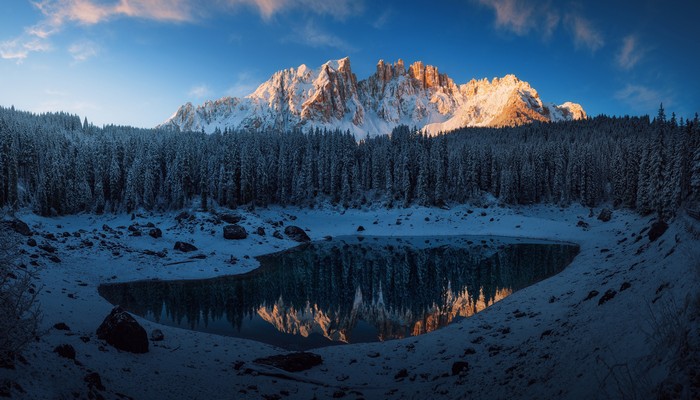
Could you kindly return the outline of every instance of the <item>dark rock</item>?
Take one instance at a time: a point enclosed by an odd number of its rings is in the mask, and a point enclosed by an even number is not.
[[[5,398],[11,398],[13,392],[16,392],[22,394],[26,393],[22,386],[16,382],[8,379],[2,379],[0,382],[0,397]]]
[[[610,288],[609,290],[607,290],[605,294],[599,299],[599,303],[597,304],[601,305],[615,297],[615,295],[618,293]]]
[[[580,220],[577,223],[577,227],[580,227],[585,229],[589,228],[589,224],[584,221]]]
[[[128,229],[131,232],[135,232],[140,231],[137,225],[133,224],[129,226]]]
[[[100,375],[96,372],[91,372],[84,377],[84,382],[88,383],[88,387],[93,387],[99,390],[104,391],[105,389],[104,385],[102,383]]]
[[[256,234],[260,236],[265,236],[266,234],[266,233],[263,227],[258,227],[256,230]]]
[[[469,371],[469,363],[465,361],[457,361],[452,364],[451,370],[452,376],[457,375],[465,373]]]
[[[274,231],[273,233],[273,237],[277,238],[278,239],[283,239],[283,238],[282,234],[278,231]]]
[[[24,222],[18,219],[13,219],[15,220],[11,221],[11,226],[14,231],[19,234],[25,236],[31,236],[32,232],[28,225]]]
[[[153,341],[162,341],[164,340],[164,336],[163,332],[159,329],[155,329],[151,332],[150,339]]]
[[[200,253],[189,257],[189,259],[206,259],[207,256],[204,254]]]
[[[48,244],[40,244],[42,245],[38,245],[38,248],[45,251],[49,253],[55,253],[56,249],[56,248]]]
[[[61,259],[55,255],[51,255],[47,258],[51,261],[55,263],[60,263],[61,261]]]
[[[59,355],[61,357],[70,359],[74,361],[76,357],[76,353],[74,347],[69,344],[63,344],[56,347],[55,347],[53,351]]]
[[[223,228],[223,235],[225,239],[232,240],[239,240],[247,238],[248,235],[244,227],[236,224],[226,225]]]
[[[612,212],[610,209],[606,208],[603,208],[596,219],[606,222],[610,221],[612,217]]]
[[[359,232],[365,231],[365,228],[364,227],[360,225],[359,227],[358,225],[357,232]]]
[[[292,240],[299,242],[309,242],[310,238],[309,237],[304,230],[296,226],[290,225],[285,228],[284,233]]]
[[[408,377],[408,373],[407,369],[403,368],[404,369],[399,370],[397,374],[395,374],[394,379],[396,380]]]
[[[180,213],[174,218],[179,222],[180,222],[189,218],[190,216],[190,214],[186,211],[184,211]]]
[[[56,323],[53,327],[58,330],[70,331],[71,330],[69,326],[63,322],[58,322],[60,323]]]
[[[627,282],[623,282],[621,286],[619,291],[623,291],[631,287],[631,283],[626,281]]]
[[[162,233],[161,229],[157,228],[151,228],[149,231],[149,236],[150,236],[154,238],[158,238],[162,237]]]
[[[651,242],[655,241],[665,233],[668,228],[668,224],[661,220],[660,220],[653,223],[650,228],[648,232],[648,237]]]
[[[33,247],[37,246],[37,243],[35,239],[31,238],[30,237],[27,241],[27,245],[31,247]]]
[[[105,340],[111,345],[118,349],[134,353],[144,353],[148,352],[148,337],[144,328],[129,314],[119,306],[116,306],[97,329],[97,335],[99,339]]]
[[[186,252],[197,251],[198,249],[197,247],[191,244],[190,243],[177,241],[174,246],[174,250],[177,250],[182,252]]]
[[[223,213],[219,215],[219,218],[223,221],[230,224],[236,224],[242,220],[243,219],[241,215],[236,214],[232,213]]]
[[[320,365],[323,361],[320,355],[307,352],[299,352],[295,353],[292,353],[276,355],[257,359],[252,362],[264,365],[269,365],[290,372],[298,372],[310,369],[315,366]]]
[[[597,296],[600,293],[596,290],[591,290],[593,291],[590,291],[586,298],[585,297],[584,301],[589,300]]]
[[[153,222],[149,222],[145,224],[145,227],[148,228],[155,228],[155,224]]]

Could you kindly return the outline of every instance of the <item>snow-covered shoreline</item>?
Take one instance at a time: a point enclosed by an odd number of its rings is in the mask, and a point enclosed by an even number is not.
[[[101,392],[106,398],[118,398],[120,393],[137,399],[160,398],[328,398],[343,394],[347,398],[461,398],[576,398],[621,397],[618,390],[631,390],[619,381],[615,365],[625,365],[632,373],[655,383],[667,375],[665,361],[652,362],[651,315],[659,315],[668,304],[681,304],[698,289],[698,279],[690,267],[697,242],[683,228],[680,216],[660,239],[652,243],[642,232],[653,220],[624,210],[615,210],[611,222],[601,222],[580,205],[562,209],[550,206],[477,208],[465,205],[447,209],[427,208],[344,210],[329,207],[315,210],[275,207],[240,213],[249,236],[241,241],[223,240],[220,225],[215,225],[206,213],[193,213],[194,220],[177,223],[175,213],[131,215],[82,215],[47,219],[30,213],[18,214],[36,233],[35,240],[53,245],[61,262],[57,264],[40,255],[41,304],[44,315],[42,326],[48,332],[25,352],[29,365],[19,364],[16,370],[0,370],[27,390],[20,398],[84,398],[89,390],[82,378],[90,371],[98,372],[106,389]],[[572,242],[581,245],[581,253],[562,273],[516,293],[475,316],[426,335],[388,342],[327,347],[312,351],[322,356],[325,363],[306,372],[270,378],[252,359],[285,351],[257,342],[165,327],[137,317],[148,332],[157,328],[166,333],[164,342],[151,342],[151,352],[140,355],[120,352],[98,340],[94,331],[113,306],[97,295],[98,284],[146,279],[191,279],[243,273],[258,267],[254,257],[292,247],[296,242],[271,236],[279,222],[304,228],[313,241],[327,236],[356,235],[361,224],[365,235],[390,236],[451,235],[498,235]],[[151,222],[163,231],[163,237],[130,236],[126,226]],[[171,250],[177,240],[193,242],[207,259],[187,260],[188,255]],[[75,347],[80,366],[52,352],[57,345],[66,343]],[[450,368],[455,361],[467,361],[470,366],[468,374],[452,376]],[[145,254],[142,250],[160,251],[168,249],[166,258]],[[51,327],[64,321],[72,330],[62,332]],[[608,290],[616,293],[609,301],[600,301]],[[252,233],[260,226],[266,230],[265,237]],[[38,236],[52,232],[57,241]],[[30,254],[41,253],[34,248],[22,246]],[[93,246],[80,246],[83,240],[92,240]],[[577,226],[583,220],[589,228]]]

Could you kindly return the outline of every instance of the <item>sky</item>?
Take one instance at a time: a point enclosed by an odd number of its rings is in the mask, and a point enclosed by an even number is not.
[[[276,71],[305,64],[315,69],[327,61],[350,56],[352,69],[359,81],[374,73],[380,58],[390,63],[402,58],[407,65],[418,60],[437,67],[458,83],[513,74],[532,85],[544,101],[559,104],[568,101],[580,103],[589,115],[655,115],[662,102],[666,111],[687,118],[700,111],[700,0],[576,0],[444,0],[432,1],[330,0],[3,0],[0,4],[0,105],[34,112],[63,111],[80,115],[96,125],[112,124],[153,127],[167,119],[187,101],[198,104],[225,96],[246,96]]]

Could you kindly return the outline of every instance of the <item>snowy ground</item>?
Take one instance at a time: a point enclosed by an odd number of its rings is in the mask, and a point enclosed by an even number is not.
[[[88,398],[87,373],[98,372],[106,389],[98,392],[106,398],[168,399],[255,398],[417,398],[569,398],[648,397],[653,386],[667,376],[673,356],[655,348],[659,340],[653,321],[673,320],[674,308],[684,308],[700,287],[694,266],[698,264],[698,243],[684,228],[692,221],[680,216],[658,241],[651,243],[643,231],[653,220],[625,211],[614,211],[611,222],[599,221],[582,207],[481,208],[460,206],[447,210],[428,208],[359,210],[275,208],[242,213],[249,238],[239,241],[223,240],[220,225],[213,225],[209,213],[195,213],[195,220],[178,224],[174,214],[141,214],[133,222],[129,215],[77,216],[45,219],[28,213],[17,215],[34,229],[36,242],[53,246],[60,262],[51,261],[44,250],[23,245],[27,263],[37,253],[43,287],[40,296],[45,334],[25,352],[27,363],[18,363],[16,370],[0,369],[0,376],[16,381],[27,393],[12,392],[12,398],[53,399]],[[365,227],[364,235],[414,236],[419,235],[499,235],[561,240],[579,243],[582,251],[562,273],[516,293],[475,316],[426,335],[388,342],[337,346],[312,350],[323,357],[323,365],[301,373],[287,373],[251,363],[256,358],[285,351],[253,341],[194,332],[160,325],[137,317],[148,333],[157,327],[165,333],[165,341],[152,342],[149,353],[138,355],[119,351],[97,339],[95,330],[113,307],[96,293],[100,283],[156,278],[163,279],[199,278],[247,272],[257,267],[255,256],[291,247],[297,243],[272,237],[275,221],[304,228],[314,241],[326,236],[355,235],[359,224]],[[163,238],[129,236],[127,225],[151,222],[163,230]],[[172,248],[176,240],[193,242],[207,258],[193,261]],[[77,364],[52,352],[59,344],[71,344],[77,351]],[[455,361],[469,362],[469,373],[452,376],[451,367]],[[144,254],[142,250],[163,251],[169,253],[165,258]],[[59,321],[68,324],[70,332],[52,328]],[[600,301],[609,289],[616,293],[609,301]],[[252,233],[260,226],[267,231],[264,237]],[[81,244],[85,239],[93,242],[92,248]],[[576,226],[583,219],[590,228]],[[239,260],[233,265],[227,262],[232,256]],[[405,367],[408,376],[396,376]]]

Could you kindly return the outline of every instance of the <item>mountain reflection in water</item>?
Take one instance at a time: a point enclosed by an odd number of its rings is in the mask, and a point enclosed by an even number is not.
[[[260,268],[245,274],[201,280],[162,281],[156,280],[101,285],[98,290],[105,299],[147,319],[164,324],[201,331],[252,339],[291,349],[299,350],[334,344],[386,340],[422,334],[441,328],[461,317],[469,317],[518,290],[560,272],[578,254],[578,246],[552,242],[495,237],[412,237],[408,238],[348,237],[304,245],[285,251],[259,257]]]

